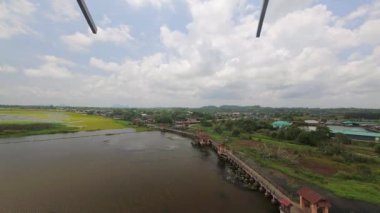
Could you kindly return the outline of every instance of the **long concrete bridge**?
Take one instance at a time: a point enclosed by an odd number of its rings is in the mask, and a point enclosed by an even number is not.
[[[297,213],[302,212],[297,203],[293,202],[282,190],[259,173],[253,169],[235,155],[232,151],[227,149],[223,144],[205,137],[204,135],[195,134],[190,132],[183,131],[169,128],[165,128],[161,127],[160,130],[164,132],[168,132],[181,135],[182,136],[193,139],[197,143],[200,145],[209,145],[217,152],[219,157],[231,164],[233,168],[235,168],[242,181],[253,189],[257,189],[264,193],[266,197],[270,197],[273,204],[279,204],[282,209],[280,207],[280,212],[291,212]],[[283,208],[284,200],[289,208],[289,209]],[[292,206],[292,208],[289,207]]]

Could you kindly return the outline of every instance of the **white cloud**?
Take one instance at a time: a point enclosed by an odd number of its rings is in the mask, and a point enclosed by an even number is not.
[[[31,17],[36,10],[36,5],[27,0],[15,0],[11,1],[4,1],[0,2],[0,39],[3,38],[7,39],[20,34],[24,34],[32,32],[26,23]]]
[[[15,88],[6,80],[0,78],[0,87],[4,94],[17,94],[18,97],[2,95],[1,100],[24,100],[33,103],[62,103],[81,105],[106,105],[121,104],[133,106],[192,106],[230,104],[248,105],[257,104],[268,106],[290,106],[337,107],[341,106],[368,107],[379,107],[380,49],[378,24],[380,9],[377,2],[362,7],[345,17],[338,17],[324,5],[309,5],[309,1],[297,5],[280,1],[272,4],[272,8],[268,12],[284,7],[287,12],[267,20],[261,38],[255,38],[259,13],[261,5],[250,5],[250,1],[240,0],[186,0],[191,20],[178,31],[168,24],[160,27],[159,36],[161,43],[160,50],[155,52],[148,49],[143,57],[130,59],[136,55],[129,54],[119,61],[101,58],[97,52],[92,52],[87,65],[91,71],[84,74],[73,73],[73,68],[83,68],[66,60],[51,56],[45,57],[41,66],[23,71],[26,75],[51,77],[48,82],[43,78],[35,78]],[[78,50],[88,49],[97,43],[106,43],[117,44],[114,50],[110,50],[108,58],[120,58],[120,44],[128,43],[133,39],[127,26],[123,25],[118,27],[100,28],[100,34],[80,33],[64,36],[60,39],[69,47]],[[106,71],[101,74],[94,69]]]
[[[359,7],[355,10],[349,14],[337,22],[341,25],[346,25],[353,22],[358,20],[359,19],[364,18],[375,19],[379,19],[380,17],[380,1],[375,1],[371,4],[366,4]]]
[[[267,31],[266,36],[270,37],[272,42],[277,46],[286,48],[290,50],[299,51],[306,47],[318,47],[325,46],[331,49],[341,50],[341,48],[348,48],[357,45],[356,35],[352,30],[336,25],[338,19],[329,11],[328,11],[326,6],[322,5],[316,5],[316,6],[288,14],[271,25],[270,24],[264,32]]]
[[[91,57],[89,64],[93,67],[98,69],[110,72],[115,72],[120,71],[118,72],[122,71],[123,67],[123,66],[113,62],[106,62],[100,59]]]
[[[97,42],[109,43],[118,44],[123,44],[128,42],[134,38],[130,34],[130,28],[126,25],[121,25],[117,27],[110,27],[102,28],[98,27],[98,33],[94,35],[90,31],[86,34],[78,32],[74,34],[62,36],[61,39],[71,50],[82,51],[88,49],[92,45]]]
[[[152,6],[156,8],[161,8],[165,6],[173,7],[172,6],[172,0],[126,0],[127,3],[134,8],[140,8],[146,6]]]
[[[76,20],[80,17],[80,14],[78,6],[76,5],[76,1],[70,0],[52,0],[50,1],[52,12],[49,16],[53,21],[64,22]]]
[[[359,30],[359,36],[362,42],[365,43],[373,45],[379,45],[380,43],[380,17],[379,19],[371,20],[369,20],[362,25]]]
[[[0,74],[3,73],[7,74],[12,73],[17,73],[18,71],[15,67],[7,65],[0,65]]]
[[[40,67],[36,68],[25,69],[24,72],[27,76],[33,77],[52,78],[60,79],[73,77],[74,74],[70,70],[69,68],[73,67],[76,65],[74,63],[65,59],[47,55],[42,57],[43,62],[44,62]]]
[[[265,20],[266,23],[269,23],[277,20],[277,19],[281,18],[286,15],[295,11],[299,11],[305,9],[306,7],[310,7],[315,0],[277,0],[273,1],[270,1],[270,2],[268,6],[267,13]]]
[[[350,29],[338,24],[342,19],[335,16],[324,5],[316,5],[311,7],[295,9],[291,12],[266,25],[262,38],[258,39],[254,37],[258,19],[248,14],[237,17],[233,14],[242,14],[241,1],[219,0],[202,1],[198,0],[189,0],[188,4],[193,19],[187,26],[187,32],[175,31],[166,26],[161,26],[161,41],[169,50],[144,57],[140,60],[127,60],[120,62],[105,61],[97,58],[92,58],[89,63],[93,67],[110,72],[111,76],[94,78],[94,90],[106,89],[109,98],[115,94],[128,100],[134,100],[136,105],[171,106],[218,104],[255,104],[285,106],[339,106],[347,101],[347,97],[361,99],[360,103],[351,102],[351,106],[370,106],[374,104],[373,100],[377,95],[376,91],[380,91],[380,84],[376,83],[380,77],[380,61],[375,60],[379,53],[379,47],[367,55],[359,56],[354,60],[340,58],[340,54],[359,48],[365,44],[364,40],[372,40],[371,45],[376,48],[375,37],[367,38],[375,29],[369,30],[375,21],[368,19],[358,29]],[[119,91],[134,91],[131,93],[120,93]],[[364,96],[373,97],[365,101]]]
[[[103,15],[103,17],[101,21],[100,20],[100,24],[103,26],[106,26],[112,24],[112,20],[106,15]]]

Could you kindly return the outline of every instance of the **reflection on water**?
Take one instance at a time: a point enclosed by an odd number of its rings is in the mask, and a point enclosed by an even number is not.
[[[224,164],[219,162],[214,153],[208,149],[193,148],[189,140],[170,134],[162,134],[158,132],[140,133],[119,130],[111,132],[98,132],[48,136],[36,136],[17,139],[0,139],[0,212],[276,212],[275,208],[261,193],[244,190],[228,181],[232,177]]]

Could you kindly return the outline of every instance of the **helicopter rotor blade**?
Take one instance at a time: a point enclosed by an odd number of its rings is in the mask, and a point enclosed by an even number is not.
[[[263,5],[261,12],[259,23],[256,36],[258,38],[260,37],[262,28],[266,13],[268,4],[269,2],[269,0],[264,0]]]
[[[88,9],[84,0],[77,0],[78,3],[80,7],[82,12],[86,19],[88,24],[91,29],[91,30],[95,35],[97,32],[97,28]]]

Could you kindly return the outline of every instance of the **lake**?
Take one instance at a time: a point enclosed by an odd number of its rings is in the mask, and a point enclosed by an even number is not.
[[[176,135],[157,132],[136,133],[132,130],[108,130],[105,131],[36,136],[8,139],[0,139],[0,212],[150,212],[278,212],[276,207],[271,204],[269,199],[265,198],[262,193],[248,190],[233,182],[233,175],[228,167],[219,161],[215,153],[208,149],[200,149],[192,146],[189,139],[183,138]]]

